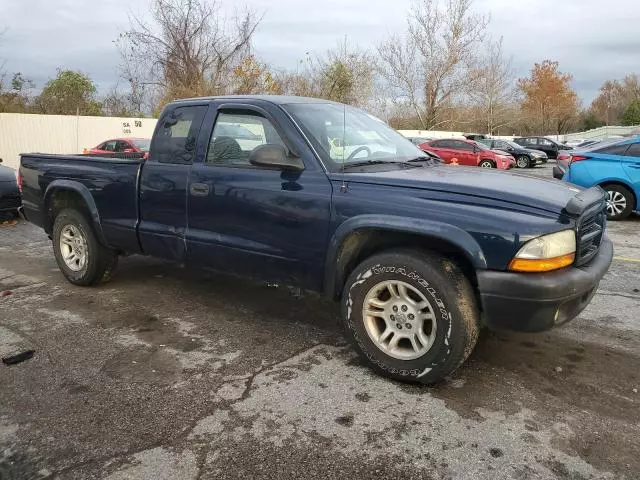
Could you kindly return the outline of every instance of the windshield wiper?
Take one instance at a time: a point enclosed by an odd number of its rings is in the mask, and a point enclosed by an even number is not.
[[[439,164],[444,162],[440,159],[426,155],[422,156],[416,157],[407,161],[407,162],[411,162],[415,163],[419,162],[423,162],[431,164]]]
[[[343,169],[347,169],[355,167],[359,167],[371,165],[390,164],[394,164],[401,165],[405,166],[418,167],[418,165],[413,165],[405,161],[383,160],[362,160],[364,161],[345,163],[347,164],[343,164]]]

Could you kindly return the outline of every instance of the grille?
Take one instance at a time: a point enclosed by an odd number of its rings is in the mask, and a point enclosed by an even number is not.
[[[606,217],[604,211],[604,206],[598,205],[585,213],[578,221],[577,236],[577,247],[575,264],[579,266],[588,263],[598,252],[603,236],[606,224]]]

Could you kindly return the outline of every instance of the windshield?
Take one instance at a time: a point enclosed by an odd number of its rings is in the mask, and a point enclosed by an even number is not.
[[[360,109],[339,104],[314,104],[289,104],[284,107],[298,123],[322,158],[323,163],[332,171],[338,171],[343,166],[374,161],[405,162],[426,155],[408,139],[388,126],[382,121]]]
[[[150,146],[150,140],[148,139],[132,139],[131,141],[134,145],[138,149],[143,152],[149,152]]]
[[[523,147],[512,141],[508,141],[506,140],[502,142],[506,143],[509,146],[515,149],[520,149]]]

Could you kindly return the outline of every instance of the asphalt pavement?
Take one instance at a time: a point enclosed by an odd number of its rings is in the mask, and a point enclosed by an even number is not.
[[[483,334],[468,363],[437,387],[408,386],[379,377],[363,366],[343,339],[337,305],[312,294],[191,270],[144,257],[124,257],[112,282],[96,288],[75,287],[64,280],[55,263],[50,242],[42,231],[29,224],[0,225],[0,355],[35,349],[33,357],[13,366],[0,365],[0,479],[260,479],[573,479],[638,479],[640,470],[640,216],[608,226],[615,248],[615,259],[591,304],[575,321],[545,334]],[[551,165],[515,173],[551,178]]]

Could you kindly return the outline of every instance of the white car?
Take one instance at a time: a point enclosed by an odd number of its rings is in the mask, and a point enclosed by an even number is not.
[[[572,148],[577,146],[586,141],[584,140],[586,139],[571,139],[573,140],[569,140],[564,143],[567,146]]]

